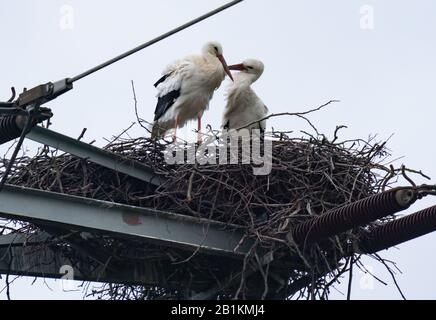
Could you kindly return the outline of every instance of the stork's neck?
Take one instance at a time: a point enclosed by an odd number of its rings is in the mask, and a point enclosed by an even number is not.
[[[203,55],[203,57],[207,64],[213,65],[217,65],[221,63],[220,62],[216,55],[206,52],[204,52]]]
[[[254,74],[250,74],[245,72],[241,72],[237,74],[234,77],[235,86],[242,87],[250,87],[253,83],[257,81],[259,77],[258,76]]]
[[[204,80],[209,83],[213,88],[217,88],[225,78],[225,72],[223,67],[219,59],[215,55],[208,53],[203,53],[201,67],[203,71],[207,76]]]

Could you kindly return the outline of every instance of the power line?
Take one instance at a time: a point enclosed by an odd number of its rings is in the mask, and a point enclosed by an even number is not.
[[[223,11],[238,4],[245,0],[236,0],[228,3],[185,24],[174,29],[156,38],[126,52],[72,78],[64,79],[55,83],[50,83],[36,87],[22,93],[19,98],[15,103],[6,104],[4,103],[0,104],[0,115],[18,111],[13,109],[15,105],[19,106],[23,108],[28,105],[32,105],[37,109],[43,104],[54,99],[60,95],[72,89],[73,83],[86,77],[129,56],[167,38]],[[0,192],[5,184],[15,159],[26,135],[29,131],[32,118],[29,113],[26,125],[23,129],[18,143],[8,166],[0,179]],[[12,109],[11,112],[3,107],[5,106]],[[11,100],[15,97],[15,91]]]
[[[129,56],[150,46],[171,36],[186,29],[223,11],[238,4],[245,0],[235,0],[212,11],[203,15],[168,32],[135,48],[128,51],[89,70],[82,73],[72,78],[68,79],[68,83],[73,83],[98,71]]]

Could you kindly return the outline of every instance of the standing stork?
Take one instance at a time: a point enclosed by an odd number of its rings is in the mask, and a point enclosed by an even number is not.
[[[263,73],[264,69],[264,64],[260,61],[252,59],[249,59],[240,64],[229,66],[230,70],[242,71],[236,75],[234,82],[227,92],[227,104],[224,112],[223,121],[223,128],[228,130],[235,129],[239,129],[243,127],[249,130],[256,129],[260,129],[261,133],[265,132],[266,124],[266,120],[255,122],[267,116],[269,110],[251,87],[252,84],[258,80]]]
[[[217,42],[209,42],[203,46],[202,55],[191,55],[175,62],[167,67],[163,73],[163,77],[154,84],[158,91],[157,97],[158,99],[152,132],[152,138],[162,137],[169,129],[174,129],[174,134],[173,139],[176,140],[177,127],[182,127],[190,120],[198,119],[198,142],[201,142],[201,119],[204,112],[208,107],[215,90],[219,88],[226,74],[233,80],[232,75],[223,56],[223,50],[221,45]]]

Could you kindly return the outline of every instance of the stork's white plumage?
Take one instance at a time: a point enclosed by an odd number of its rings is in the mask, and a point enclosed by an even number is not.
[[[201,118],[205,110],[207,109],[215,91],[221,84],[225,77],[226,73],[233,79],[223,55],[222,46],[216,42],[209,42],[203,48],[201,55],[192,55],[177,61],[170,65],[164,70],[162,78],[156,82],[155,86],[158,91],[157,97],[158,101],[155,112],[155,116],[152,133],[152,137],[161,137],[169,130],[174,128],[174,139],[176,139],[176,133],[177,127],[182,127],[190,120],[198,119],[198,129],[199,135],[201,130]]]
[[[242,128],[243,127],[250,130],[253,129],[260,129],[261,132],[264,132],[266,127],[266,120],[265,120],[252,124],[250,124],[267,116],[269,110],[251,87],[252,84],[258,80],[263,73],[264,69],[264,64],[260,61],[252,59],[249,59],[240,64],[229,66],[229,70],[237,70],[241,72],[234,76],[234,82],[227,92],[227,104],[224,112],[223,121],[223,128],[229,130]]]

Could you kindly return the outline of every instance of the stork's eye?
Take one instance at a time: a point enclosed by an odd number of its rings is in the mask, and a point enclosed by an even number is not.
[[[218,51],[218,47],[215,46],[214,48],[217,53],[218,53],[219,49]]]
[[[251,66],[246,66],[247,69],[251,70],[255,69]]]

